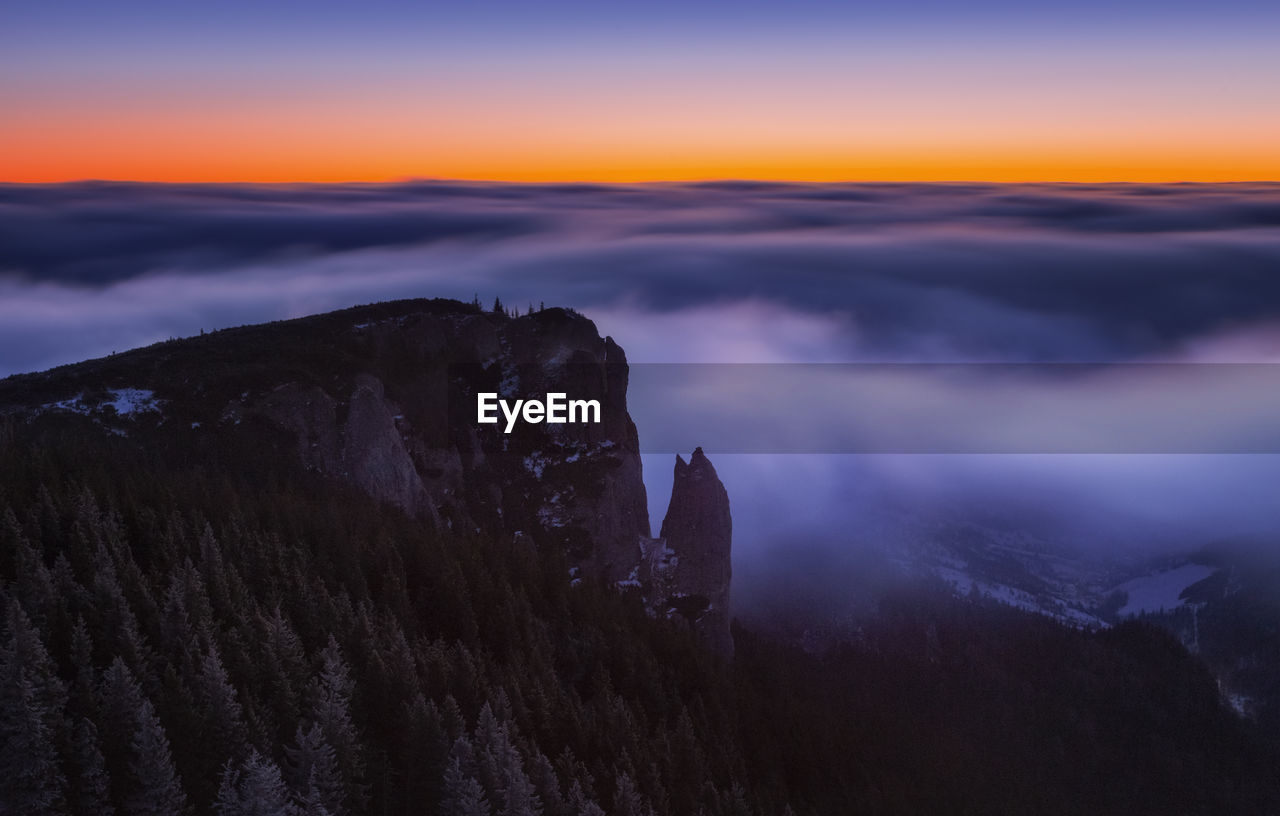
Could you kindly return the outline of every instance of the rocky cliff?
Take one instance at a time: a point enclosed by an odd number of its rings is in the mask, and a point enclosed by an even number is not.
[[[381,303],[292,321],[220,331],[46,372],[0,380],[0,413],[18,413],[33,421],[69,421],[77,415],[120,435],[146,440],[197,438],[228,444],[250,440],[262,456],[294,457],[310,471],[336,478],[410,514],[430,518],[441,530],[521,540],[563,552],[573,575],[641,589],[655,614],[682,614],[722,652],[728,640],[728,498],[701,450],[687,464],[678,459],[676,486],[661,540],[651,539],[636,428],[627,411],[628,370],[624,351],[587,319],[566,309],[546,309],[517,317],[448,300]],[[512,432],[476,422],[476,393],[484,390],[511,398],[541,397],[552,390],[602,403],[600,424],[519,424]]]
[[[660,536],[646,553],[653,581],[649,602],[667,613],[683,615],[713,647],[723,653],[731,653],[733,645],[729,629],[729,597],[731,577],[731,549],[732,523],[728,495],[713,466],[701,449],[697,448],[688,461],[676,456],[672,495]]]
[[[412,312],[378,320],[356,320],[334,339],[353,350],[363,362],[352,375],[327,385],[290,380],[259,393],[246,393],[227,404],[223,420],[263,419],[291,434],[299,457],[311,468],[341,478],[410,513],[427,515],[446,528],[503,536],[525,535],[541,546],[563,547],[573,566],[619,581],[636,562],[637,537],[650,534],[636,430],[626,410],[627,367],[624,352],[609,338],[601,338],[590,320],[565,310],[549,309],[521,317],[475,311]],[[489,390],[505,397],[540,397],[553,390],[602,403],[601,424],[518,425],[512,433],[476,423],[476,393]]]

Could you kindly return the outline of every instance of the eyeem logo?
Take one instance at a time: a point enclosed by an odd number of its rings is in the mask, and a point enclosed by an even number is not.
[[[511,433],[518,420],[533,424],[544,422],[551,424],[578,423],[601,423],[601,408],[599,400],[569,400],[566,393],[554,392],[547,393],[545,401],[534,399],[509,401],[499,398],[496,392],[482,392],[477,394],[477,422],[481,424],[496,424],[500,421],[496,413],[500,410],[506,421],[504,433]]]

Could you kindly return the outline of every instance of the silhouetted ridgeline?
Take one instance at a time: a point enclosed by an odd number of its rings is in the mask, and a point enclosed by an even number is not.
[[[1003,608],[932,596],[889,601],[859,640],[820,659],[738,629],[731,661],[707,646],[707,621],[727,619],[728,500],[701,452],[682,466],[662,539],[650,539],[633,426],[625,412],[626,358],[584,318],[556,309],[517,319],[452,302],[414,300],[223,332],[0,383],[0,604],[4,605],[0,648],[0,813],[582,814],[1264,812],[1280,810],[1276,753],[1221,705],[1210,675],[1167,635],[1141,625],[1088,634]],[[451,393],[569,364],[579,386],[609,399],[603,428],[529,429],[504,442],[449,419]],[[453,375],[441,351],[473,350],[476,358]],[[655,570],[673,552],[689,572]]]

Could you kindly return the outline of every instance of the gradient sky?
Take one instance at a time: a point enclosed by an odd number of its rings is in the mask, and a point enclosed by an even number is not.
[[[252,3],[231,0],[219,3],[5,3],[0,40],[0,180],[26,182],[95,178],[179,181],[325,181],[436,177],[516,180],[645,180],[722,178],[1139,181],[1278,179],[1280,169],[1280,5],[1274,3],[1076,2],[1029,8],[1023,3],[675,3]]]

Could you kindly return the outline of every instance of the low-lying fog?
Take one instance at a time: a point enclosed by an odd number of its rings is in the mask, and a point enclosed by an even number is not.
[[[1280,544],[1278,390],[1268,367],[1227,364],[1280,362],[1280,185],[800,185],[738,183],[624,186],[530,186],[413,182],[387,185],[221,186],[106,184],[0,187],[0,374],[30,371],[214,328],[308,314],[376,300],[426,296],[576,307],[622,344],[632,363],[1036,363],[1015,371],[976,366],[969,373],[889,368],[851,390],[797,390],[772,373],[742,395],[708,385],[641,392],[644,374],[633,374],[632,408],[642,436],[654,531],[666,510],[673,449],[706,444],[732,500],[741,604],[767,576],[822,571],[876,544],[928,534],[929,524],[962,518],[1023,531],[1055,547],[1101,559],[1123,554],[1183,551],[1225,540],[1268,547]],[[1164,367],[1125,366],[1062,376],[1059,363],[1162,363]]]

